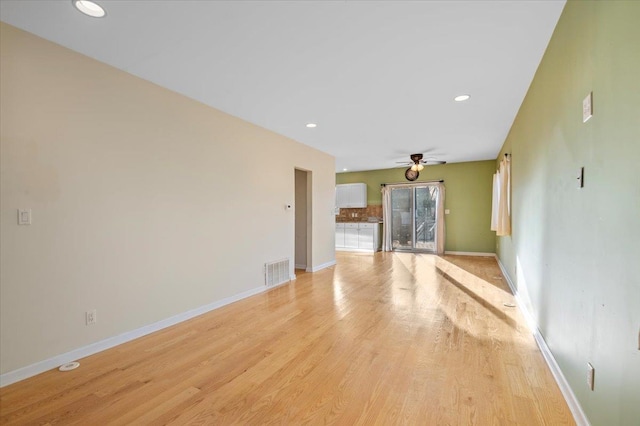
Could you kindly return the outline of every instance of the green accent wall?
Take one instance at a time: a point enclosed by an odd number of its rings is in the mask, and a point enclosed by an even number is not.
[[[444,179],[445,189],[445,208],[450,210],[450,214],[445,216],[446,237],[445,250],[453,251],[495,253],[495,232],[490,230],[492,178],[496,168],[494,160],[481,161],[428,166],[420,173],[420,178],[415,182]],[[378,205],[382,204],[381,189],[381,183],[408,183],[404,177],[405,168],[395,168],[371,171],[339,173],[336,176],[336,184],[363,182],[367,184],[367,196],[369,205]]]
[[[568,1],[545,54],[502,150],[512,153],[512,237],[498,237],[498,255],[519,291],[591,425],[640,425],[640,228],[640,181],[638,163],[640,156],[640,1]],[[582,100],[593,91],[593,117],[584,124],[582,120]],[[595,367],[595,388],[592,392],[587,385],[587,362]],[[577,177],[581,166],[585,169],[584,188],[578,188]]]

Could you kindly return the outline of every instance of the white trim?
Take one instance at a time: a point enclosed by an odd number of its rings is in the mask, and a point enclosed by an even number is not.
[[[588,419],[579,402],[562,372],[540,331],[534,318],[529,311],[519,294],[515,285],[512,281],[500,259],[496,256],[497,262],[514,296],[519,309],[523,314],[527,323],[540,350],[573,415],[575,421],[578,426],[590,426]]]
[[[336,265],[336,260],[333,260],[314,267],[308,267],[306,270],[306,272],[316,272],[323,269]]]
[[[351,252],[370,253],[372,254],[381,250],[377,249],[379,250],[369,249],[349,248],[341,247],[336,247],[335,249],[336,251]]]
[[[474,252],[454,251],[445,251],[445,254],[452,255],[476,256],[487,257],[496,257],[496,253],[482,252]]]
[[[295,264],[294,267],[296,269],[306,269],[307,265],[305,264]]]
[[[114,336],[51,358],[0,375],[0,388],[55,368],[63,364],[83,358],[163,329],[224,306],[274,288],[262,286],[214,302],[176,315],[122,334]]]

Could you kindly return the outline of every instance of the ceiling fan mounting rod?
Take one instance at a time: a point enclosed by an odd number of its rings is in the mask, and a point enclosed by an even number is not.
[[[412,161],[416,164],[418,164],[423,157],[423,154],[411,154],[410,157]]]

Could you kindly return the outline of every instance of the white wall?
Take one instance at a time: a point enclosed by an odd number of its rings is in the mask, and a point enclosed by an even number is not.
[[[334,158],[325,154],[2,23],[0,74],[1,112],[1,308],[0,373],[5,373],[219,300],[262,286],[264,262],[294,256],[294,213],[283,208],[294,200],[294,168],[313,171],[312,267],[317,268],[334,262],[333,230]],[[32,208],[32,226],[17,226],[17,208]],[[97,309],[98,324],[86,327],[84,317],[87,309]]]

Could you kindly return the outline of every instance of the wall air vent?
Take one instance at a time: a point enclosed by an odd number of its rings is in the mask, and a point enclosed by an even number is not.
[[[271,262],[265,264],[265,285],[268,287],[272,287],[290,281],[289,270],[289,259],[282,259],[282,260]]]

